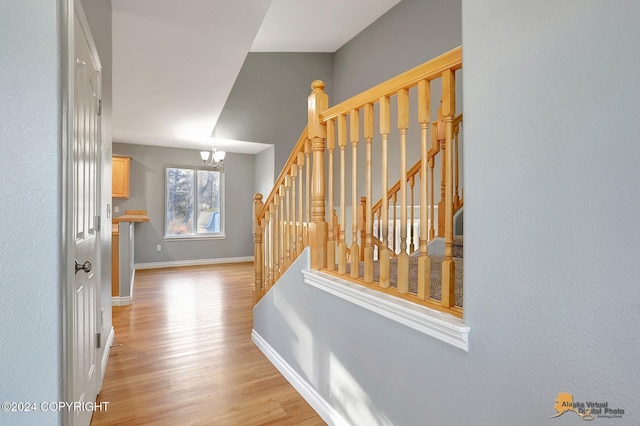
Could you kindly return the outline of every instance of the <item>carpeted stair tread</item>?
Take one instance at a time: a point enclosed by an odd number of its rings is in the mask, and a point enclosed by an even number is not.
[[[455,306],[463,307],[463,236],[455,236],[453,244],[453,260],[455,264]],[[431,274],[430,299],[441,300],[441,273],[444,256],[429,255],[431,268]],[[419,252],[415,252],[409,258],[409,293],[417,294],[418,272],[418,264]],[[397,288],[397,259],[390,259],[390,287]],[[379,282],[379,263],[377,260],[374,264],[374,282]],[[364,277],[364,263],[360,261],[360,277]],[[349,271],[349,265],[347,265],[347,274]]]

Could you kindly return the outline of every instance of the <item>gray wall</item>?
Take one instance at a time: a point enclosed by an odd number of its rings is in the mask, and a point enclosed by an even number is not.
[[[342,101],[456,47],[461,44],[461,2],[446,0],[403,0],[342,47],[335,53],[331,105]]]
[[[566,413],[559,419],[550,419],[558,392],[572,393],[575,401],[609,402],[609,407],[625,409],[622,420],[595,419],[602,424],[640,424],[640,370],[637,365],[640,343],[636,258],[640,252],[640,243],[635,236],[640,228],[640,196],[632,185],[640,180],[640,149],[637,144],[640,126],[635,116],[640,109],[640,84],[634,75],[640,67],[636,41],[640,39],[640,3],[629,1],[538,2],[534,4],[489,0],[483,2],[465,1],[462,11],[465,78],[464,82],[467,190],[465,194],[465,322],[471,329],[468,354],[398,326],[303,284],[298,268],[277,285],[255,309],[255,327],[281,355],[349,420],[361,419],[354,410],[400,425],[435,424],[459,425],[554,424],[583,424],[575,413]]]
[[[255,183],[254,185],[256,193],[260,193],[266,198],[273,187],[274,182],[276,178],[275,174],[274,161],[275,147],[272,146],[255,155],[254,159],[255,163]]]
[[[337,51],[334,58],[333,84],[331,88],[330,107],[454,48],[461,44],[461,0],[403,0]],[[389,137],[389,187],[400,178],[400,140],[397,128],[397,117],[396,96],[391,98],[391,133]],[[407,168],[411,167],[420,157],[420,126],[417,120],[417,90],[413,88],[410,92],[410,126],[407,136]],[[379,135],[379,110],[376,105],[375,114],[372,165],[374,171],[373,188],[373,204],[381,197],[381,139]],[[358,198],[365,195],[365,142],[362,136],[363,113],[361,112],[361,140],[358,146]],[[431,119],[436,121],[441,95],[441,79],[431,83]],[[346,154],[347,173],[346,204],[351,206],[351,145],[348,144]],[[457,99],[457,112],[462,111],[462,70],[456,73]],[[436,163],[434,184],[437,189],[440,185],[440,162]],[[334,191],[338,202],[339,180],[335,179]],[[336,148],[335,164],[338,171],[339,155]],[[464,138],[461,138],[460,152],[464,147]],[[461,183],[464,183],[464,174],[460,173]],[[436,191],[436,204],[441,192]],[[416,185],[416,198],[420,192]]]
[[[275,145],[275,176],[280,173],[307,122],[307,98],[311,91],[311,81],[318,79],[325,81],[330,91],[332,86],[332,75],[333,55],[328,53],[254,53],[248,54],[216,125],[216,133],[218,137],[272,144]]]
[[[2,1],[0,18],[0,93],[0,141],[3,151],[0,161],[0,252],[0,346],[0,401],[58,401],[62,399],[62,277],[61,262],[62,256],[61,149],[61,54],[59,2],[24,1]],[[37,412],[0,412],[0,423],[16,425],[50,425],[59,423],[58,413]]]
[[[531,3],[490,0],[482,2],[464,1],[463,14],[464,78],[467,189],[465,196],[465,321],[472,327],[470,359],[458,366],[468,372],[457,400],[473,400],[468,409],[480,415],[499,400],[501,409],[491,413],[495,420],[524,419],[534,423],[551,414],[553,398],[560,391],[572,392],[576,400],[609,401],[610,406],[625,408],[624,424],[640,424],[640,370],[637,363],[640,352],[638,273],[635,268],[640,247],[638,239],[640,196],[634,185],[640,181],[640,124],[636,118],[640,105],[638,41],[640,37],[640,4],[632,0],[565,2],[549,1]]]
[[[225,185],[224,194],[226,239],[206,239],[195,241],[164,241],[165,169],[167,165],[178,166],[196,166],[202,163],[198,150],[170,148],[114,143],[113,154],[132,156],[131,169],[130,198],[126,200],[113,199],[115,205],[121,209],[115,216],[124,214],[125,209],[146,209],[151,222],[135,224],[135,263],[141,263],[175,261],[249,256],[253,256],[253,239],[251,228],[252,221],[251,208],[254,191],[254,155],[227,153],[225,160]],[[162,244],[162,252],[156,252],[156,244]]]
[[[103,346],[100,350],[98,356],[101,361],[106,349],[106,340],[112,327],[111,300],[111,223],[110,215],[111,195],[111,159],[112,139],[111,135],[112,107],[112,53],[111,20],[111,0],[82,0],[83,7],[98,53],[102,67],[102,136],[101,157],[102,161],[100,214],[102,218],[102,226],[100,235],[101,241],[101,271],[100,275],[101,283],[102,334]]]

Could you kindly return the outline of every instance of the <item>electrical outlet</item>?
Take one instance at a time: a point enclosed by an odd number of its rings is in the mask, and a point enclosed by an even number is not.
[[[114,206],[114,213],[119,213],[119,206]]]
[[[160,244],[159,243],[156,247],[157,252],[160,252],[162,248]]]

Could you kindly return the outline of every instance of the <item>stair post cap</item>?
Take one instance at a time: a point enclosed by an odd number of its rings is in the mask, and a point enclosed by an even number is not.
[[[325,87],[325,83],[321,80],[314,80],[311,85],[311,89],[312,88],[314,92],[323,91]]]

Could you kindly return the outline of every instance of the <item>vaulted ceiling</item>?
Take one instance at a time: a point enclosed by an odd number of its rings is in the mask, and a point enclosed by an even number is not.
[[[248,52],[334,52],[401,0],[122,0],[112,0],[113,15],[113,141],[118,142],[199,149],[210,147],[212,133]],[[216,144],[219,148],[234,152],[257,153],[266,146],[252,142],[218,140]],[[331,22],[331,25],[319,25],[315,22]]]

